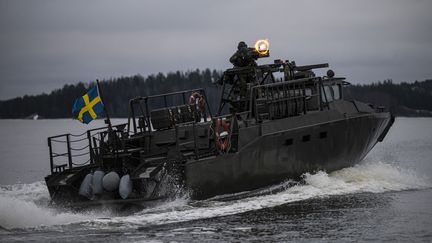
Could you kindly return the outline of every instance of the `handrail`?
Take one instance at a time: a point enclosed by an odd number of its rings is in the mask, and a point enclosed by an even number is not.
[[[69,134],[68,133],[64,134],[63,134],[47,137],[52,139],[53,138],[57,138],[61,137],[66,136]]]
[[[130,100],[132,101],[136,101],[148,99],[155,98],[177,95],[177,94],[181,94],[191,92],[200,91],[204,91],[203,87],[198,89],[185,90],[181,91],[167,93],[155,95],[143,96],[136,97]]]
[[[61,157],[67,157],[67,164],[66,164],[69,169],[73,169],[73,165],[78,165],[77,163],[74,163],[73,158],[84,156],[90,154],[90,152],[86,152],[78,154],[73,154],[73,151],[81,151],[91,146],[88,144],[83,147],[74,148],[70,145],[75,144],[80,144],[80,142],[87,140],[87,136],[80,139],[72,140],[69,138],[73,135],[68,134],[55,135],[57,136],[48,137],[48,143],[50,155],[50,161],[51,173],[61,172],[65,168],[59,169],[58,164],[54,164],[54,162],[59,162],[54,160],[54,158]],[[53,145],[56,143],[66,144],[62,146],[67,151],[63,153],[58,153],[53,150]],[[92,160],[91,155],[87,162],[79,165],[85,164]],[[57,140],[64,137],[65,141]],[[87,133],[86,132],[80,135],[82,136]],[[56,137],[57,139],[52,139]]]
[[[63,171],[58,168],[58,162],[56,158],[67,157],[67,168],[72,169],[74,165],[77,166],[81,166],[89,163],[91,164],[95,162],[95,158],[97,151],[98,147],[93,148],[92,142],[92,138],[96,138],[97,135],[106,132],[100,130],[107,130],[109,126],[104,126],[106,127],[101,127],[90,129],[83,133],[78,135],[68,133],[47,137],[49,149],[50,163],[51,173],[55,173]],[[85,156],[90,155],[87,161],[83,163],[76,163],[73,158]],[[55,147],[55,144],[62,144],[62,149],[58,152],[59,147],[57,146],[57,151],[54,151]],[[112,126],[117,128],[126,126],[128,123],[123,123],[118,125]],[[83,151],[88,148],[88,151],[79,153],[79,151]],[[71,137],[77,138],[72,140]],[[86,144],[82,144],[87,140]]]
[[[67,143],[67,141],[63,141],[59,140],[51,139],[52,141],[60,143]],[[67,136],[67,134],[64,135]]]
[[[150,115],[151,110],[149,106],[149,102],[157,98],[164,98],[162,108],[170,108],[179,107],[179,105],[189,105],[186,98],[186,94],[191,93],[198,92],[206,98],[204,99],[206,108],[202,112],[202,116],[206,122],[208,114],[211,118],[213,117],[207,97],[207,95],[204,88],[200,88],[198,89],[193,89],[167,93],[142,97],[140,96],[129,100],[129,113],[127,127],[127,132],[133,132],[133,134],[152,131],[152,127],[151,114]],[[176,95],[181,95],[183,103],[180,102],[176,105],[168,105],[167,97],[171,97]],[[140,126],[140,122],[144,122],[144,126]],[[139,113],[141,110],[141,115],[135,113]],[[137,126],[137,118],[139,121]],[[135,107],[138,106],[139,110]],[[140,131],[137,129],[140,128]]]
[[[286,85],[298,83],[303,83],[309,81],[313,81],[318,80],[318,77],[307,77],[309,78],[305,78],[290,80],[279,82],[265,84],[257,85],[250,88],[255,89],[266,87],[281,86]]]
[[[103,126],[105,127],[101,127],[90,129],[86,132],[90,132],[89,131],[91,132],[99,130],[108,129],[108,126]],[[121,124],[114,125],[111,127],[116,127],[116,128],[120,126],[125,126],[129,123],[119,123]]]

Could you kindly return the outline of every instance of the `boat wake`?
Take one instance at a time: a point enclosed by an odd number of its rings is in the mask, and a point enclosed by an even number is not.
[[[48,206],[50,201],[48,192],[43,181],[30,184],[20,184],[0,187],[0,227],[5,229],[20,228],[29,228],[33,230],[60,227],[69,227],[91,229],[110,229],[115,225],[116,229],[127,228],[135,228],[152,225],[157,225],[231,215],[278,206],[289,203],[309,199],[356,193],[374,193],[431,188],[432,184],[429,178],[420,176],[412,170],[400,168],[396,166],[381,162],[363,162],[363,163],[328,174],[322,171],[304,174],[302,183],[295,183],[288,181],[279,185],[252,192],[222,196],[203,201],[193,201],[186,198],[179,198],[173,201],[126,216],[117,216],[109,211],[104,211],[79,213],[60,211]]]
[[[50,200],[48,191],[44,182],[37,182],[30,184],[19,184],[7,186],[0,186],[0,226],[7,229],[14,228],[19,228],[56,225],[67,224],[74,222],[79,222],[94,217],[99,215],[82,215],[70,212],[59,213],[56,209],[48,207]]]

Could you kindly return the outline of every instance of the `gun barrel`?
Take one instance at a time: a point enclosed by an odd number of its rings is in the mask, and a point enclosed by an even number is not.
[[[321,68],[325,68],[329,67],[329,64],[327,63],[324,63],[320,64],[308,65],[302,66],[298,66],[294,67],[294,70],[299,71],[305,71],[315,69]]]
[[[263,54],[259,53],[255,48],[248,48],[252,56],[255,60],[259,58],[268,57],[269,57],[269,51],[266,52],[268,53]]]

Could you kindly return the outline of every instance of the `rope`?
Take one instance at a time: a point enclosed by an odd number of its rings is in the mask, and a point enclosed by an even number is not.
[[[57,160],[55,164],[54,165],[53,163],[54,167],[61,165],[66,165],[69,163],[67,162],[59,162]]]
[[[53,154],[52,152],[53,156],[59,157],[63,157],[67,156],[67,153],[63,154],[54,153],[53,151]]]
[[[82,163],[74,163],[72,162],[73,165],[75,165],[79,166],[84,165],[90,162],[90,160],[89,158],[86,162]]]
[[[81,148],[77,148],[79,149],[76,148],[71,148],[73,147],[69,148],[73,151],[80,151],[89,147],[89,145],[87,145]]]
[[[70,140],[71,143],[76,142],[83,141],[89,138],[85,137],[80,139],[74,140]]]
[[[88,132],[86,131],[81,134],[76,135],[72,134],[70,134],[70,136],[75,137],[79,137],[84,135]]]
[[[67,141],[63,141],[59,140],[51,139],[52,142],[67,143]]]
[[[89,154],[89,152],[84,153],[75,155],[70,156],[72,157],[78,157],[83,156]]]

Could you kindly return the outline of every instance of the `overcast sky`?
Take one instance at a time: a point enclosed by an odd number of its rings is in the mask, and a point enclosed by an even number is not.
[[[231,66],[228,59],[241,39],[252,45],[258,38],[266,38],[270,40],[271,57],[260,60],[260,64],[275,59],[295,60],[298,65],[328,62],[337,75],[346,77],[353,83],[366,83],[391,78],[396,82],[421,80],[432,78],[432,0],[342,0],[252,1],[192,0],[188,1],[172,0],[143,1],[75,0],[71,1],[21,0],[0,0],[0,100],[28,94],[47,93],[66,84],[139,74],[146,76],[153,73],[208,68],[221,70]]]

